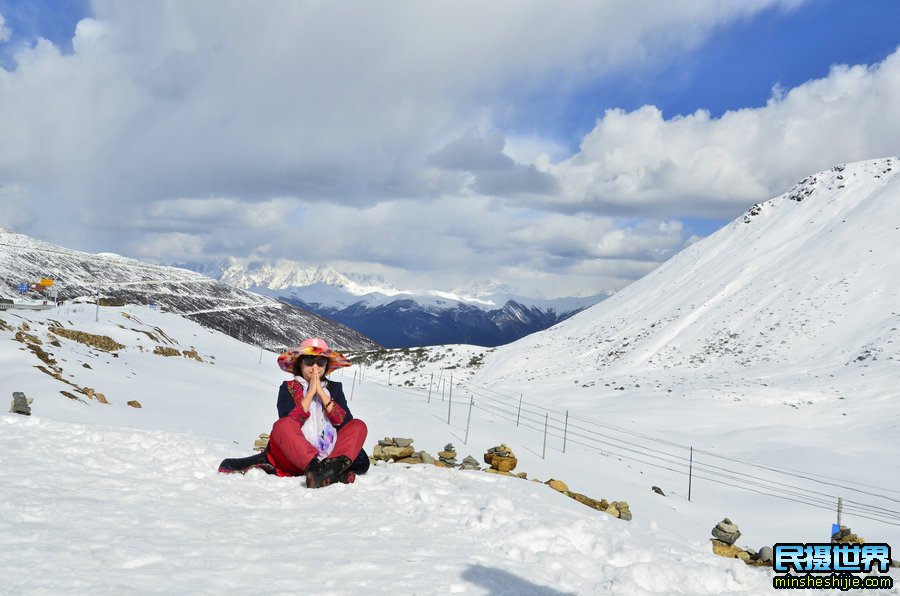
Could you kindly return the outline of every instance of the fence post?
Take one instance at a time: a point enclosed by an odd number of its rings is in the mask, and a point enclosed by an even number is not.
[[[431,393],[432,393],[433,377],[433,371],[431,374],[429,385],[428,396],[427,403],[430,403]]]
[[[356,383],[357,371],[354,371],[354,375],[351,387],[351,392],[350,401],[352,401]]]
[[[565,419],[564,432],[563,453],[567,452],[566,451],[567,435],[567,428],[568,422],[569,412],[570,411],[566,410]]]
[[[448,418],[447,422],[449,426],[450,423],[452,403],[452,390],[453,388],[452,375],[451,373],[450,387],[448,401]]]
[[[692,457],[693,449],[691,445],[690,450],[689,475],[689,484],[688,497],[689,503],[691,500],[692,477],[692,465],[693,455]]]
[[[520,393],[520,399],[518,407],[516,422],[516,426],[518,427],[520,418],[522,403],[523,397],[523,393]]]
[[[467,444],[467,440],[469,435],[469,429],[470,425],[472,408],[474,404],[474,398],[470,396],[470,401],[467,422],[465,437],[464,441],[464,445]]]
[[[548,424],[548,413],[545,413],[545,424],[544,435],[543,448],[542,459],[545,459],[546,451],[547,438]]]
[[[387,383],[389,387],[390,385],[391,371],[389,371],[388,377],[388,381]]]

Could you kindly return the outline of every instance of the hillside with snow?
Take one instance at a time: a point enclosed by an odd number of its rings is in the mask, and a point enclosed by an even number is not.
[[[889,158],[840,166],[805,179],[779,197],[752,207],[745,215],[687,249],[623,291],[550,330],[526,339],[497,353],[489,375],[493,381],[508,378],[527,368],[535,374],[551,373],[563,360],[546,359],[536,364],[526,362],[529,352],[564,351],[566,370],[594,383],[613,371],[740,371],[789,365],[801,369],[834,366],[896,365],[900,351],[900,250],[900,185],[896,159]]]
[[[85,297],[93,302],[95,295],[113,302],[137,304],[149,304],[184,315],[206,326],[259,345],[274,347],[290,345],[309,335],[320,335],[343,347],[353,349],[371,349],[379,346],[376,342],[353,330],[310,312],[261,295],[232,287],[203,275],[178,268],[154,265],[108,253],[92,254],[71,250],[0,228],[0,297],[13,298],[18,296],[16,289],[19,284],[32,283],[42,278],[52,278],[62,300],[71,300]]]

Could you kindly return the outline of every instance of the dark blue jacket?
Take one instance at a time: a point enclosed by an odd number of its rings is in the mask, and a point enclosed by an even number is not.
[[[328,380],[326,387],[332,399],[346,412],[346,416],[342,424],[336,427],[337,431],[345,424],[354,418],[350,410],[340,382]],[[277,402],[278,418],[286,417],[296,405],[292,396],[288,388],[288,381],[285,381],[280,387]],[[365,474],[369,468],[370,463],[369,458],[364,449],[362,449],[352,465],[351,469],[358,474]]]

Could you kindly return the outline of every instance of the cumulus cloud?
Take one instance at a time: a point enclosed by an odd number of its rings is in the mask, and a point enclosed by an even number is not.
[[[610,109],[581,143],[580,151],[569,159],[544,168],[558,178],[562,193],[546,200],[551,208],[567,208],[611,214],[691,215],[705,217],[734,217],[752,203],[780,194],[799,178],[839,163],[897,154],[900,150],[900,112],[895,108],[900,95],[900,49],[877,65],[834,66],[827,77],[805,83],[787,91],[777,87],[765,107],[726,112],[721,118],[711,118],[706,110],[666,120],[658,108],[649,105],[631,112]]]
[[[262,5],[214,1],[135,3],[97,0],[93,16],[77,25],[71,55],[63,55],[45,40],[17,55],[18,69],[4,75],[0,129],[17,139],[16,150],[0,156],[0,167],[28,180],[55,180],[54,193],[80,194],[79,200],[133,203],[174,196],[244,196],[257,199],[275,195],[337,198],[358,203],[441,192],[445,188],[421,166],[426,157],[466,130],[490,120],[492,110],[507,108],[511,94],[541,87],[549,74],[568,85],[699,43],[715,26],[779,3],[769,0],[748,8],[728,1],[667,4],[581,1],[560,6],[537,2],[397,2],[387,6],[326,4]]]

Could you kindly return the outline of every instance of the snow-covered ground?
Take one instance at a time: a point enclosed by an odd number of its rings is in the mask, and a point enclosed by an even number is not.
[[[415,447],[434,453],[452,441],[461,459],[504,441],[514,449],[530,479],[560,478],[590,497],[629,501],[635,520],[625,522],[583,506],[543,485],[523,480],[424,466],[378,465],[354,484],[307,491],[302,479],[216,474],[221,458],[249,454],[254,439],[274,422],[276,387],[285,377],[275,364],[275,356],[174,315],[140,307],[101,308],[99,324],[91,305],[69,305],[47,312],[3,313],[8,329],[0,331],[0,396],[23,390],[33,400],[33,416],[0,415],[0,568],[7,593],[244,592],[550,594],[556,593],[691,594],[764,593],[770,590],[772,571],[713,556],[708,543],[710,528],[725,515],[732,515],[745,532],[739,544],[761,546],[771,525],[783,528],[775,540],[822,540],[832,520],[827,512],[813,514],[749,493],[696,483],[693,502],[685,500],[686,488],[667,484],[651,471],[569,442],[564,455],[558,441],[549,444],[543,459],[543,431],[476,408],[469,422],[464,385],[457,384],[447,425],[449,395],[403,386],[374,365],[344,369],[334,376],[344,383],[353,413],[369,424],[368,450],[380,436],[411,437]],[[42,362],[13,337],[25,322],[70,383],[103,392],[110,404],[100,404],[34,367]],[[109,337],[125,346],[114,355],[62,337],[52,346],[51,324]],[[202,360],[153,354],[156,345],[196,351]],[[479,348],[457,346],[453,348],[460,375]],[[887,539],[875,527],[852,525],[869,539]],[[439,371],[451,365],[448,357],[426,365]],[[663,484],[667,498],[649,491],[650,484]],[[880,462],[859,460],[860,468],[879,469]],[[68,399],[59,390],[69,391],[85,402]],[[128,400],[138,400],[143,408],[128,407]]]

